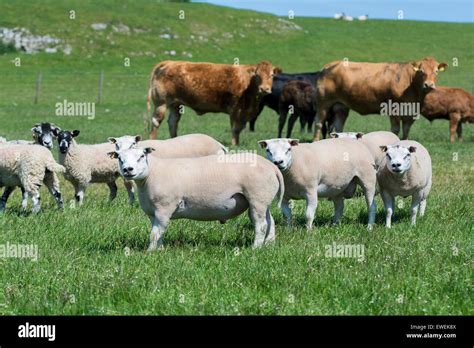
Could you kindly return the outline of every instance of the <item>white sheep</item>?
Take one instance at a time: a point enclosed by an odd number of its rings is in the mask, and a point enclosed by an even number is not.
[[[110,190],[109,200],[111,201],[116,197],[117,191],[116,180],[120,175],[118,166],[116,161],[110,158],[107,153],[114,150],[114,145],[109,143],[95,144],[77,144],[74,138],[81,134],[78,129],[73,131],[62,131],[58,133],[59,155],[59,163],[63,165],[66,169],[65,178],[74,185],[75,193],[75,198],[81,206],[82,205],[86,189],[91,183],[106,183]],[[129,195],[129,201],[133,203],[134,197],[132,187],[132,183],[124,181],[124,183]]]
[[[375,163],[368,149],[361,143],[338,139],[328,139],[307,144],[300,144],[297,139],[281,139],[259,140],[259,145],[266,150],[267,158],[281,170],[285,181],[285,192],[282,204],[282,211],[286,218],[288,223],[291,224],[291,210],[289,204],[290,199],[306,199],[306,226],[308,230],[312,228],[319,197],[325,197],[333,201],[335,209],[333,220],[334,225],[338,222],[343,213],[344,205],[344,198],[349,198],[353,196],[358,184],[363,188],[368,210],[368,228],[371,229],[375,219],[376,206],[374,199],[376,180]]]
[[[56,163],[51,153],[45,147],[37,145],[17,145],[12,144],[0,146],[0,187],[5,186],[5,191],[0,201],[0,211],[4,210],[9,196],[17,186],[21,186],[32,199],[33,203],[32,211],[35,213],[40,210],[40,197],[39,188],[43,182],[57,201],[59,208],[63,209],[63,203],[60,191],[58,179],[56,173],[64,172],[64,167]],[[23,208],[27,207],[22,204]]]
[[[248,153],[243,156],[239,154],[224,154],[193,158],[160,158],[147,155],[154,149],[150,148],[131,148],[109,153],[112,157],[117,158],[122,176],[126,179],[135,181],[138,189],[138,195],[141,207],[151,220],[152,228],[150,239],[149,252],[162,246],[164,232],[170,220],[182,218],[208,221],[217,220],[222,223],[241,214],[248,209],[251,220],[255,226],[255,238],[253,246],[258,247],[275,239],[275,226],[270,211],[270,205],[277,195],[282,199],[284,188],[283,177],[275,166],[260,156]]]
[[[369,150],[373,156],[377,168],[380,166],[381,162],[384,158],[384,153],[380,150],[380,146],[387,145],[391,145],[396,143],[400,141],[397,135],[391,132],[385,131],[376,131],[365,134],[360,132],[353,132],[331,133],[331,138],[352,139],[361,141]]]
[[[386,153],[382,164],[377,173],[377,177],[382,197],[386,211],[386,227],[391,228],[391,220],[395,205],[395,197],[400,196],[405,197],[412,196],[411,213],[411,221],[412,225],[416,225],[416,219],[419,207],[420,216],[424,215],[428,196],[432,185],[432,173],[431,158],[427,150],[419,142],[404,140],[393,145],[381,146],[382,151]]]

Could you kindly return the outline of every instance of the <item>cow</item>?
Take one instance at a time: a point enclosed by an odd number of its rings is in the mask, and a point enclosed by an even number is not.
[[[264,96],[261,100],[259,108],[254,118],[250,119],[250,131],[254,131],[256,121],[265,106],[267,106],[272,109],[280,115],[280,97],[284,87],[289,81],[299,81],[306,82],[314,86],[316,85],[316,81],[320,73],[321,72],[312,72],[308,73],[297,73],[293,74],[279,73],[274,76],[273,81],[272,89],[271,93]],[[329,125],[324,124],[324,135],[326,135],[326,128],[329,127],[331,132],[335,128],[338,133],[342,131],[344,124],[349,112],[348,108],[341,104],[337,103],[330,108],[328,120]],[[305,126],[304,119],[299,118],[302,130],[303,131]],[[312,121],[308,123],[308,130],[310,130],[312,125],[313,119],[310,120]]]
[[[404,63],[377,63],[338,61],[327,64],[322,70],[316,86],[316,124],[314,139],[319,140],[321,133],[322,123],[328,118],[328,111],[331,106],[338,102],[343,104],[362,115],[380,113],[386,104],[393,102],[397,105],[405,103],[420,105],[425,95],[428,91],[436,88],[437,73],[447,68],[447,63],[439,63],[430,56],[421,60]],[[403,139],[407,139],[410,127],[418,113],[409,115],[403,115],[402,119],[403,127]],[[393,122],[391,131],[398,135],[399,130]]]
[[[184,110],[182,106],[188,106],[200,115],[210,112],[215,113],[226,113],[230,115],[232,135],[232,145],[238,145],[240,133],[252,116],[257,112],[262,96],[271,92],[273,75],[281,70],[275,67],[270,62],[265,61],[252,65],[237,65],[187,62],[183,61],[163,61],[155,66],[152,71],[148,96],[148,106],[150,110],[150,99],[154,105],[150,138],[155,140],[158,128],[165,117],[166,109],[170,110],[168,122],[171,137],[177,137],[178,123]]]
[[[450,140],[453,144],[455,140],[455,132],[457,133],[459,142],[462,142],[462,122],[474,123],[474,96],[461,88],[443,87],[438,87],[426,94],[421,110],[421,114],[431,122],[435,119],[446,119],[450,121]]]

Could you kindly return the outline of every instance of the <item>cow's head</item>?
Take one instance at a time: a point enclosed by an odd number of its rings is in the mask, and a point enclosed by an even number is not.
[[[109,152],[108,155],[112,158],[118,159],[118,161],[120,172],[123,177],[128,180],[141,180],[146,178],[149,173],[148,154],[155,150],[152,148],[149,147],[145,148],[135,148],[123,149],[119,151]]]
[[[414,71],[415,71],[415,76],[424,90],[430,90],[436,88],[436,82],[438,73],[443,71],[447,69],[448,65],[445,63],[438,63],[434,58],[428,57],[422,60],[411,63]]]
[[[282,72],[280,68],[273,66],[270,62],[266,61],[262,61],[256,65],[252,72],[253,77],[256,79],[259,94],[270,94],[272,90],[273,78],[274,75]]]
[[[292,153],[292,147],[299,145],[299,139],[292,139],[280,138],[278,139],[261,140],[258,143],[261,147],[266,150],[266,155],[267,159],[274,163],[280,170],[284,170],[288,169],[291,165],[293,160]]]
[[[73,142],[73,138],[77,137],[80,133],[80,131],[79,130],[75,130],[71,132],[69,131],[60,131],[58,134],[57,138],[59,146],[59,151],[64,154],[67,153],[67,152],[70,147],[72,142]]]
[[[43,146],[49,149],[53,149],[53,142],[61,130],[61,129],[53,124],[47,123],[40,123],[35,125],[31,130],[33,134],[33,137],[38,144]]]
[[[387,165],[387,169],[391,172],[397,174],[402,174],[409,170],[411,166],[411,154],[416,151],[416,147],[412,146],[407,147],[399,145],[388,145],[386,146],[380,146],[381,150],[386,154]]]
[[[110,137],[108,139],[109,142],[116,145],[115,146],[116,150],[118,151],[122,149],[128,149],[136,147],[138,143],[141,139],[141,135],[131,136],[127,135],[118,138]]]

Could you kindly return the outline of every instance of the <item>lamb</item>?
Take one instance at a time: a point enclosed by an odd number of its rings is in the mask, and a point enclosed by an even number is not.
[[[66,169],[65,178],[74,185],[75,193],[75,199],[82,206],[86,188],[92,183],[106,183],[110,190],[109,200],[111,201],[116,197],[117,191],[116,180],[120,175],[117,163],[107,155],[108,152],[113,151],[114,145],[109,143],[95,144],[91,145],[77,144],[74,138],[81,134],[78,129],[73,131],[62,131],[58,133],[59,153],[59,163],[63,165]],[[129,200],[132,204],[134,198],[132,187],[132,183],[125,181],[124,183],[129,195]]]
[[[152,152],[152,155],[163,158],[172,158],[199,157],[223,153],[227,153],[228,149],[210,136],[203,134],[189,134],[165,140],[147,140],[141,141],[141,137],[139,135],[133,136],[128,135],[117,138],[109,137],[108,141],[114,144],[117,151],[122,149],[135,148],[140,141],[140,147],[151,147],[158,151]]]
[[[154,150],[150,148],[132,148],[111,152],[111,156],[118,159],[121,175],[127,180],[132,180],[136,183],[141,207],[151,220],[152,228],[148,250],[152,251],[163,245],[163,236],[170,219],[178,219],[182,218],[208,221],[217,220],[223,223],[227,220],[237,216],[249,209],[249,216],[255,227],[254,249],[275,239],[275,225],[269,208],[277,194],[281,203],[284,190],[283,177],[274,165],[255,154],[224,154],[193,158],[161,158],[148,155]]]
[[[385,131],[376,131],[365,134],[360,132],[351,132],[335,133],[331,133],[331,138],[344,138],[360,140],[363,144],[367,146],[373,157],[377,168],[379,167],[384,157],[384,153],[380,150],[380,146],[385,145],[391,145],[396,143],[400,141],[397,135],[391,132]]]
[[[377,177],[386,211],[386,227],[391,228],[391,220],[395,204],[395,197],[400,196],[405,197],[412,196],[411,213],[411,224],[415,226],[417,214],[419,209],[420,217],[424,215],[428,196],[432,185],[432,172],[431,159],[427,150],[419,142],[404,140],[393,145],[381,146],[382,151],[386,153],[381,167],[377,173]]]
[[[344,198],[353,197],[358,183],[362,187],[365,197],[368,210],[368,228],[371,229],[375,219],[376,205],[374,200],[376,181],[376,173],[374,160],[368,149],[362,143],[349,141],[341,139],[328,139],[307,144],[299,144],[299,140],[278,138],[258,141],[259,145],[266,150],[267,158],[281,170],[285,183],[285,192],[282,204],[282,211],[287,220],[288,224],[291,224],[291,210],[289,204],[289,199],[306,199],[306,227],[309,231],[312,228],[319,197],[325,197],[333,201],[335,209],[333,223],[337,224],[342,216],[344,207]]]
[[[6,186],[5,191],[3,195],[0,199],[0,212],[5,209],[7,200],[9,196],[17,186],[21,186],[32,199],[33,203],[32,212],[37,213],[40,209],[40,199],[39,186],[44,182],[57,202],[59,208],[63,209],[63,202],[60,191],[59,182],[56,173],[65,171],[64,167],[56,163],[51,153],[45,147],[37,145],[26,145],[22,144],[16,145],[11,144],[0,146],[0,186]],[[23,208],[27,207],[22,204]]]

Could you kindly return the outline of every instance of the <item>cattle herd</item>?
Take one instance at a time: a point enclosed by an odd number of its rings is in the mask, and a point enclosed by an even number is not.
[[[62,210],[64,205],[57,174],[62,173],[75,189],[75,201],[82,205],[87,187],[93,183],[105,183],[109,188],[111,201],[117,194],[116,180],[121,176],[132,205],[137,192],[141,208],[152,222],[149,251],[162,247],[164,232],[171,219],[186,219],[224,222],[247,211],[255,230],[254,248],[275,240],[275,223],[270,211],[271,203],[276,199],[288,225],[293,225],[290,200],[306,200],[306,228],[312,228],[319,197],[330,199],[334,205],[333,223],[337,224],[343,215],[344,199],[354,198],[358,185],[362,190],[367,207],[369,230],[373,226],[376,212],[375,195],[379,191],[386,210],[386,226],[390,228],[395,196],[412,197],[411,224],[415,225],[417,215],[423,216],[432,182],[431,158],[427,150],[418,142],[407,140],[410,128],[419,113],[429,119],[444,118],[450,120],[451,141],[455,141],[455,131],[462,142],[462,122],[474,122],[474,96],[462,89],[436,86],[437,74],[448,66],[431,58],[405,63],[361,63],[345,61],[330,62],[320,71],[312,73],[286,74],[266,60],[254,65],[232,65],[175,61],[164,61],[153,67],[148,93],[148,107],[152,114],[150,140],[142,140],[140,136],[110,137],[102,144],[82,144],[76,140],[80,134],[79,130],[67,131],[49,123],[36,124],[32,129],[33,141],[0,139],[0,187],[5,187],[0,203],[0,212],[4,211],[9,197],[16,187],[20,187],[23,193],[22,208],[27,210],[28,198],[32,199],[32,212],[38,212],[40,208],[39,187],[44,183]],[[231,152],[212,137],[202,134],[177,135],[179,122],[185,106],[191,108],[199,115],[210,112],[229,114],[233,145],[238,145],[241,132],[249,121],[251,131],[255,130],[255,122],[265,105],[279,113],[278,138],[262,140],[257,143],[266,151],[266,159],[252,152]],[[378,131],[366,134],[342,131],[350,109],[362,115],[380,113],[388,106],[398,106],[388,111],[392,132]],[[299,117],[302,130],[312,130],[314,123],[314,138],[312,143],[303,143],[291,138],[292,128]],[[169,140],[154,140],[168,109]],[[58,145],[58,164],[50,152],[55,140]],[[286,139],[281,137],[288,113],[289,117]],[[398,139],[401,123],[403,128],[403,140]],[[406,109],[405,104],[416,107]]]

